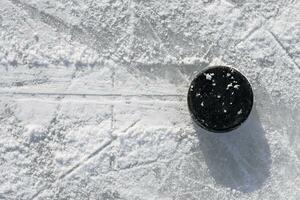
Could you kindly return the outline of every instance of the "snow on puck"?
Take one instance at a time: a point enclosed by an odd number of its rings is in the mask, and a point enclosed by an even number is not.
[[[216,66],[207,68],[200,72],[192,82],[189,88],[187,101],[189,109],[194,120],[200,127],[212,132],[228,132],[240,126],[248,117],[252,109],[253,103],[253,92],[250,84],[246,77],[234,68],[223,66]]]

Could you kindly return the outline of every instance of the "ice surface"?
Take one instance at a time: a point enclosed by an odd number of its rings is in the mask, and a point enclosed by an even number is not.
[[[0,0],[0,199],[48,199],[155,200],[230,199],[265,200],[284,199],[295,200],[300,199],[300,90],[300,2],[293,0],[248,0],[177,0],[173,1],[107,0],[97,1],[85,0]],[[253,87],[255,96],[255,107],[248,121],[232,133],[221,135],[211,134],[193,125],[186,104],[186,96],[190,81],[204,67],[223,64],[235,67],[248,77]]]

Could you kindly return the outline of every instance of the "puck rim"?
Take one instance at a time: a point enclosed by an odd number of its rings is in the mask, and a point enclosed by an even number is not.
[[[248,119],[250,115],[252,112],[254,105],[254,99],[255,99],[252,85],[246,76],[242,73],[236,68],[231,66],[220,65],[216,65],[214,66],[209,66],[205,67],[198,72],[190,83],[187,96],[187,100],[189,112],[193,120],[193,122],[203,129],[213,133],[221,134],[224,133],[228,133],[238,128],[244,124]],[[247,82],[250,88],[251,104],[249,111],[247,113],[243,119],[237,124],[233,126],[229,127],[225,129],[214,129],[203,125],[197,117],[195,113],[196,112],[192,105],[193,104],[191,98],[191,92],[192,87],[191,87],[198,77],[202,75],[208,70],[210,69],[214,69],[215,68],[224,68],[232,70],[236,72],[244,78]]]

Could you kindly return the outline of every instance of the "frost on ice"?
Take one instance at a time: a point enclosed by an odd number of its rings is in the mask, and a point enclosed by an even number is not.
[[[295,200],[300,198],[300,150],[299,146],[300,96],[299,92],[300,40],[299,36],[300,2],[280,0],[250,1],[209,0],[201,1],[184,0],[172,1],[128,1],[54,0],[50,1],[0,0],[0,195],[0,199],[50,199],[169,200],[218,199],[277,200],[284,199]],[[193,125],[186,104],[186,94],[194,71],[198,72],[206,67],[220,64],[233,66],[244,73],[253,85],[256,103],[251,116],[239,129],[224,135],[208,133]],[[206,74],[206,79],[213,81],[213,74]],[[234,84],[223,87],[232,89]]]

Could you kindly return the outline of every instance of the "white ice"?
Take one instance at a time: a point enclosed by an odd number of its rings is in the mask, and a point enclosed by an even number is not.
[[[234,199],[257,200],[300,199],[300,90],[300,1],[290,0],[176,0],[172,1],[136,0],[0,0],[0,199],[48,199],[153,200]],[[215,65],[226,65],[234,67],[247,76],[253,87],[255,98],[255,107],[248,121],[230,134],[211,134],[193,125],[187,108],[186,97],[189,84],[197,72],[205,67]]]

